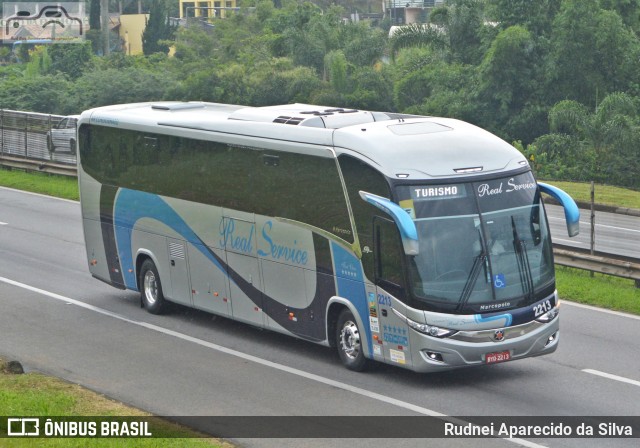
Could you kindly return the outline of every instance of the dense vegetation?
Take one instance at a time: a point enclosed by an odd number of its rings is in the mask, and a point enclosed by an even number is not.
[[[389,19],[376,23],[344,23],[345,10],[336,6],[323,7],[295,0],[245,0],[242,4],[256,8],[215,22],[214,28],[192,25],[178,29],[173,40],[175,55],[128,56],[119,52],[106,57],[95,57],[90,44],[41,47],[31,52],[29,62],[0,67],[0,108],[69,114],[105,104],[162,99],[214,101],[258,106],[297,102],[456,117],[484,127],[513,143],[529,157],[540,176],[558,179],[592,180],[640,189],[640,0],[449,0],[445,7],[433,9],[425,24],[406,27],[388,39]]]

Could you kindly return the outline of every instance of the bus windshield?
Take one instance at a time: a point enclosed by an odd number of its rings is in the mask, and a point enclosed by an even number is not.
[[[408,258],[413,306],[420,309],[443,310],[453,313],[465,314],[500,310],[528,304],[540,299],[554,282],[552,250],[548,227],[535,180],[530,172],[522,174],[478,182],[437,185],[399,186],[397,190],[401,206],[409,212],[415,221],[420,242],[420,254]]]

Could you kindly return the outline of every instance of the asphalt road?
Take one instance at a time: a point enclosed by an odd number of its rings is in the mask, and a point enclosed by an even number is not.
[[[595,211],[595,251],[640,259],[640,217]],[[548,216],[553,241],[565,245],[586,249],[590,249],[591,234],[590,211],[581,209],[580,228],[580,234],[573,238],[568,238],[563,209],[559,206],[545,204]]]
[[[379,417],[399,415],[498,416],[640,416],[640,318],[595,310],[565,302],[561,309],[561,340],[559,350],[551,356],[433,375],[417,374],[383,364],[368,373],[358,374],[344,369],[330,349],[181,307],[168,316],[153,316],[140,309],[138,295],[114,289],[91,278],[86,267],[78,203],[0,189],[0,356],[21,360],[26,367],[58,376],[159,415],[289,415],[372,416],[372,426]],[[636,447],[637,439],[506,439],[360,440],[240,439],[235,442],[252,447],[315,446],[369,446],[382,443],[395,446],[494,447],[521,445],[532,447]]]

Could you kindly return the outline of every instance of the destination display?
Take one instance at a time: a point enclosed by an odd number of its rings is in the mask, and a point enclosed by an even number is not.
[[[443,186],[420,186],[410,187],[409,190],[411,195],[411,199],[419,201],[430,200],[435,200],[450,199],[466,197],[466,188],[462,185],[445,185]]]

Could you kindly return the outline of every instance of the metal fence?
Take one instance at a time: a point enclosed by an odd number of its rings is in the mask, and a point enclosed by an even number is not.
[[[72,154],[58,154],[50,151],[47,142],[47,137],[60,121],[65,118],[64,116],[7,110],[0,109],[0,156],[6,156],[12,159],[27,159],[72,166],[76,166],[76,156]]]

